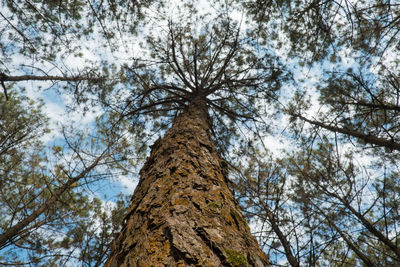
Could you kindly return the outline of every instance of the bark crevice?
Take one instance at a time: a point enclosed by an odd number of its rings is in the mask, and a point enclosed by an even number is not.
[[[213,242],[207,235],[203,228],[199,227],[194,229],[194,230],[196,233],[203,241],[209,248],[212,252],[213,251],[216,256],[220,259],[222,266],[227,267],[232,267],[232,265],[226,262],[226,257],[223,252],[224,251],[221,251],[218,245],[214,243]]]

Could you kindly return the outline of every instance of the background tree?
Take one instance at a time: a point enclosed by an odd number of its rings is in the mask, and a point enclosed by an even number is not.
[[[94,1],[49,1],[45,3],[4,1],[1,10],[1,79],[4,92],[11,98],[16,87],[26,85],[21,80],[49,80],[45,85],[72,99],[70,107],[87,113],[95,107],[102,110],[98,123],[101,145],[87,154],[99,155],[108,145],[122,136],[129,141],[121,143],[125,153],[118,149],[106,162],[125,171],[130,170],[124,162],[137,166],[147,149],[187,108],[196,96],[205,95],[216,148],[229,168],[229,181],[260,242],[269,255],[271,264],[282,265],[378,265],[380,256],[389,264],[397,264],[397,190],[396,179],[398,172],[398,61],[398,4],[391,1],[207,1],[206,6],[214,10],[206,14],[201,7],[204,3],[162,1],[141,3],[133,1]],[[78,156],[77,161],[67,161],[66,165],[94,159],[77,150],[74,141],[66,144]],[[271,152],[278,137],[291,146],[284,152]],[[76,142],[81,135],[73,135]]]
[[[322,239],[330,238],[331,245],[335,247],[345,247],[347,251],[336,250],[336,254],[323,256],[333,261],[364,265],[378,265],[383,264],[392,265],[399,261],[398,238],[397,228],[398,222],[397,213],[392,205],[393,198],[397,193],[397,182],[390,179],[392,175],[397,176],[396,172],[391,172],[379,174],[370,169],[363,169],[351,153],[342,154],[335,146],[325,141],[321,141],[319,149],[306,154],[307,159],[297,155],[297,160],[292,163],[296,175],[303,174],[299,180],[299,184],[295,185],[297,195],[300,203],[308,208],[315,215],[315,220],[325,222],[326,232]],[[336,240],[329,237],[333,234],[337,235],[342,244],[337,244]],[[392,188],[388,191],[383,188],[388,185]],[[301,164],[296,162],[303,162],[307,165]],[[391,164],[384,163],[387,167]],[[328,243],[329,239],[324,241]]]
[[[104,85],[116,77],[109,76],[115,66],[103,55],[113,53],[119,53],[123,50],[128,51],[126,45],[135,37],[138,23],[144,16],[142,10],[151,5],[152,1],[141,2],[124,0],[114,1],[76,1],[47,1],[43,2],[31,1],[21,1],[3,0],[1,4],[0,21],[2,29],[0,33],[2,37],[0,63],[0,81],[18,81],[45,80],[53,82],[52,86],[65,89],[80,102],[84,102],[88,100],[82,91],[88,92],[100,96],[110,88]],[[58,83],[61,81],[70,81],[67,83]],[[19,58],[14,57],[18,54]]]
[[[339,266],[343,264],[351,266],[365,265],[398,264],[398,235],[396,230],[398,209],[394,207],[387,211],[388,195],[397,195],[396,182],[388,178],[398,173],[398,120],[400,116],[398,108],[398,32],[396,28],[398,21],[398,5],[391,2],[373,1],[360,2],[346,1],[341,2],[307,1],[256,1],[243,3],[255,25],[251,36],[259,36],[261,45],[278,48],[287,52],[287,62],[300,72],[308,73],[305,79],[298,79],[292,86],[292,97],[280,101],[282,113],[286,113],[291,126],[290,136],[299,146],[293,146],[291,151],[273,160],[259,158],[260,153],[249,157],[260,166],[270,170],[269,176],[262,175],[261,168],[252,169],[237,176],[238,196],[246,200],[243,205],[259,212],[247,213],[261,224],[260,237],[264,236],[265,243],[276,256],[272,263],[283,263],[282,256],[294,267],[298,264]],[[318,82],[311,82],[306,79],[315,71]],[[274,216],[267,217],[273,206]],[[288,253],[287,244],[289,242],[292,253]],[[279,195],[272,190],[286,191]],[[277,177],[281,181],[275,189]],[[280,241],[274,244],[271,237]],[[281,31],[276,31],[276,26],[280,26]]]
[[[112,236],[119,229],[125,204],[125,198],[119,199],[115,206],[108,206],[91,191],[90,187],[98,187],[99,181],[115,176],[115,173],[128,172],[133,160],[125,160],[130,151],[124,139],[122,131],[116,125],[117,117],[107,112],[100,114],[95,123],[85,131],[78,130],[69,123],[61,130],[62,136],[51,144],[42,141],[49,129],[41,108],[25,96],[24,86],[31,87],[26,81],[50,81],[36,86],[39,92],[43,87],[56,89],[59,93],[68,92],[78,104],[89,100],[83,91],[99,96],[96,102],[101,102],[101,97],[115,81],[105,79],[112,70],[106,63],[100,64],[91,60],[80,60],[88,50],[83,44],[88,44],[97,31],[106,41],[105,45],[110,52],[115,50],[115,40],[121,37],[116,31],[134,33],[137,19],[141,17],[141,8],[151,1],[141,4],[130,1],[23,1],[2,1],[0,11],[1,34],[0,79],[4,93],[1,99],[1,115],[2,147],[1,180],[3,193],[1,203],[2,212],[0,236],[1,244],[1,264],[7,265],[24,264],[47,265],[80,264],[90,266],[100,266],[107,255]],[[76,105],[69,105],[74,111],[81,108]],[[84,106],[82,112],[84,117],[89,106]]]
[[[38,264],[53,265],[58,265],[68,261],[81,261],[83,265],[90,266],[101,263],[104,259],[113,234],[119,229],[122,217],[114,214],[116,210],[120,210],[124,208],[123,198],[119,203],[118,207],[105,207],[98,198],[91,197],[83,186],[93,183],[107,174],[105,167],[111,164],[106,162],[117,156],[116,147],[109,146],[101,155],[89,154],[98,149],[86,150],[84,140],[74,131],[75,136],[69,139],[65,131],[66,142],[63,146],[56,145],[49,147],[44,145],[40,138],[49,132],[45,115],[41,111],[41,104],[36,104],[31,100],[18,94],[13,90],[7,102],[2,94],[1,99],[1,139],[0,152],[1,194],[1,223],[0,242],[2,253],[0,259],[1,264],[10,265]],[[97,146],[101,146],[101,139],[92,136],[91,142],[97,142]]]
[[[1,264],[11,265],[36,264],[50,265],[77,264],[92,266],[101,265],[107,254],[114,233],[119,229],[125,204],[124,199],[119,200],[116,206],[109,207],[89,190],[89,186],[94,187],[105,177],[113,177],[117,171],[113,168],[118,166],[126,173],[128,165],[121,148],[130,151],[115,125],[115,121],[110,114],[98,118],[97,132],[80,132],[68,125],[64,125],[64,141],[58,140],[55,146],[41,143],[42,136],[48,131],[43,114],[25,97],[19,97],[17,91],[27,83],[20,85],[19,81],[52,81],[44,86],[70,91],[78,103],[86,102],[87,98],[81,93],[83,89],[100,96],[108,87],[104,85],[113,82],[105,79],[110,68],[98,71],[100,64],[81,60],[79,65],[72,66],[67,61],[82,57],[83,44],[90,38],[96,28],[100,26],[102,35],[106,38],[109,50],[114,50],[112,39],[116,39],[115,25],[111,25],[111,21],[117,22],[119,31],[134,31],[136,20],[140,15],[140,6],[130,1],[96,1],[48,1],[41,3],[33,1],[2,1],[0,15],[2,41],[0,62],[1,82],[4,92],[1,102],[2,135],[2,201],[2,225],[0,233],[1,245]],[[16,61],[15,55],[21,56]]]

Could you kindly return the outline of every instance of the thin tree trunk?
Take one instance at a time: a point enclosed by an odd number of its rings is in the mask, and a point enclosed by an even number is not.
[[[292,267],[299,267],[300,265],[299,261],[298,260],[292,253],[291,249],[290,244],[287,238],[283,233],[280,228],[278,224],[278,221],[275,215],[264,202],[260,197],[259,199],[262,203],[264,210],[265,211],[268,218],[268,220],[271,225],[271,227],[277,236],[281,243],[283,247],[288,261]]]
[[[104,266],[261,266],[268,266],[267,258],[260,248],[255,238],[251,235],[249,227],[225,182],[225,172],[211,138],[205,99],[196,99],[174,122],[163,138],[155,142],[152,148],[151,154],[140,173],[141,179],[134,193],[131,206],[126,217],[125,224],[121,232],[113,244],[109,259]]]

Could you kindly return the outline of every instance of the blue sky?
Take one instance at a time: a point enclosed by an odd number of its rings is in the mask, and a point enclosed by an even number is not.
[[[106,61],[118,64],[131,64],[134,58],[148,58],[145,44],[141,47],[140,43],[145,43],[144,38],[148,35],[155,36],[164,32],[167,27],[167,20],[159,21],[158,16],[165,16],[179,23],[180,17],[188,14],[182,13],[178,14],[179,6],[183,2],[171,0],[162,14],[157,13],[153,10],[146,11],[145,19],[151,23],[136,36],[131,35],[117,36],[114,45],[119,49],[111,50],[101,36],[101,27],[97,25],[93,35],[88,39],[77,41],[83,43],[82,57],[70,55],[64,58],[58,56],[57,63],[64,69],[72,72],[81,70],[85,66],[96,64]],[[50,120],[51,133],[41,138],[48,146],[57,145],[63,145],[63,140],[60,129],[72,123],[77,127],[83,130],[93,129],[95,118],[101,114],[101,109],[95,108],[83,115],[82,111],[79,107],[73,111],[67,109],[67,105],[71,103],[71,96],[65,93],[57,93],[57,87],[48,82],[29,81],[18,83],[18,86],[25,87],[27,95],[33,99],[42,99],[45,104],[43,108]],[[307,91],[312,100],[311,108],[304,114],[311,118],[322,111],[326,112],[327,108],[318,104],[318,94],[314,87],[324,78],[327,70],[333,70],[337,65],[327,61],[319,65],[298,67],[298,59],[290,59],[287,54],[289,43],[284,40],[282,49],[273,51],[293,73],[296,84],[289,83],[282,88],[282,103],[286,105],[296,88],[300,87]],[[117,170],[114,176],[93,184],[87,192],[93,196],[102,198],[107,205],[112,205],[116,195],[122,192],[127,195],[132,194],[138,181],[139,166],[132,173],[122,174]],[[282,155],[282,149],[291,150],[296,149],[290,135],[287,130],[288,116],[281,115],[279,120],[272,122],[274,135],[266,135],[263,141],[275,155]],[[8,66],[0,66],[0,69],[7,69],[13,75],[32,73],[40,75],[38,68],[44,69],[50,75],[60,75],[60,71],[51,64],[35,62],[20,55],[15,54]],[[350,68],[355,70],[359,68],[353,55],[344,49],[337,52],[336,56],[342,59],[340,65],[341,71]],[[207,1],[192,1],[199,11],[198,17],[207,12],[212,13],[207,20],[212,20],[214,15],[213,8]],[[242,21],[241,30],[245,31],[248,26],[244,23],[245,17],[239,10],[230,14],[232,18],[238,21]],[[356,160],[363,164],[368,162],[372,159],[366,155],[360,154]],[[250,227],[256,232],[259,227],[255,221]],[[390,55],[380,60],[390,60]],[[20,67],[23,65],[30,66],[34,65],[34,67]],[[5,25],[0,20],[0,27]],[[201,30],[200,23],[197,27]],[[192,23],[198,23],[194,19]],[[346,150],[345,145],[341,149]]]

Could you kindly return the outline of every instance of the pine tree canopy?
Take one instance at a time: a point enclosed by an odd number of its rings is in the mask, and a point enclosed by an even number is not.
[[[212,145],[204,145],[221,165],[219,170],[235,199],[242,211],[271,266],[400,266],[400,165],[400,1],[250,0],[154,1],[118,0],[0,0],[0,266],[103,266],[111,254],[112,243],[125,228],[140,193],[130,199],[137,183],[143,186],[143,173],[151,173],[149,165],[161,145],[168,130],[197,104],[205,109]],[[257,266],[256,257],[243,255],[232,249],[220,250],[215,242],[216,253],[223,266]],[[218,210],[222,204],[215,200],[208,208]],[[201,264],[188,256],[184,264]],[[196,233],[207,239],[203,228]],[[122,181],[129,185],[128,191],[122,188]]]

